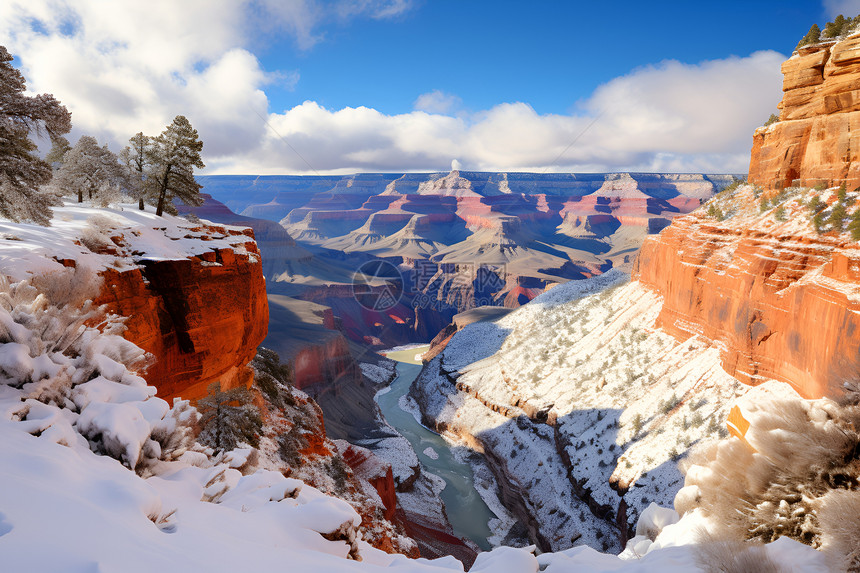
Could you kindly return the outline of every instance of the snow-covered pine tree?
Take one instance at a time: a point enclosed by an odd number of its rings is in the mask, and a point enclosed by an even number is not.
[[[26,85],[23,75],[11,65],[13,58],[4,46],[0,46],[0,215],[15,221],[31,221],[45,225],[49,224],[51,212],[50,206],[56,202],[55,196],[40,192],[39,187],[51,181],[52,171],[49,163],[39,158],[35,153],[37,146],[29,137],[32,132],[40,136],[45,134],[54,140],[71,130],[71,113],[50,94],[24,95]]]
[[[125,180],[123,170],[116,155],[105,146],[99,146],[95,138],[84,134],[78,141],[72,149],[65,154],[63,163],[55,177],[55,186],[64,194],[76,195],[79,203],[83,201],[85,192],[90,200],[109,189],[121,186]]]
[[[197,408],[201,415],[200,422],[202,430],[198,438],[200,442],[218,451],[230,451],[243,442],[256,447],[259,442],[259,437],[262,427],[262,422],[259,411],[253,403],[253,397],[245,387],[239,387],[224,391],[220,391],[220,384],[216,382],[209,386],[209,395],[197,401]]]
[[[160,216],[166,211],[172,214],[177,213],[172,201],[177,197],[187,205],[197,206],[203,204],[199,192],[201,187],[193,178],[193,167],[201,168],[205,167],[200,155],[204,143],[198,139],[198,134],[186,117],[179,115],[160,135],[153,139],[150,154],[151,169],[157,188],[157,201],[156,214]]]
[[[49,164],[62,163],[65,155],[71,148],[70,142],[64,136],[59,136],[52,140],[52,147],[46,156],[45,159]]]
[[[153,185],[154,179],[149,175],[150,167],[150,157],[152,145],[152,138],[139,132],[129,139],[129,145],[120,152],[120,160],[126,169],[130,195],[138,199],[140,210],[144,210],[144,205],[147,198],[151,201],[155,198],[156,192]]]

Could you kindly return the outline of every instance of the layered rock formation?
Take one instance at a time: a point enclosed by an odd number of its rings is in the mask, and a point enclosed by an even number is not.
[[[757,130],[754,137],[749,177],[749,181],[765,188],[788,187],[795,183],[807,186],[822,184],[829,187],[846,183],[851,190],[860,185],[860,90],[857,85],[860,74],[860,33],[840,41],[830,41],[802,47],[782,65],[784,97],[780,103],[780,121]]]
[[[203,178],[205,188],[220,200],[247,215],[278,220],[311,256],[265,263],[270,292],[330,306],[351,340],[381,347],[432,339],[457,313],[485,305],[517,307],[555,284],[594,276],[616,266],[628,266],[642,239],[666,226],[673,217],[690,211],[731,181],[731,176],[719,175],[480,173],[456,171],[432,174],[363,174],[340,178],[313,177]],[[397,265],[402,277],[401,303],[381,309],[362,308],[351,291],[354,273],[366,261],[381,258]],[[265,262],[267,245],[261,242]]]
[[[267,333],[268,311],[259,253],[249,230],[242,253],[229,249],[216,249],[181,260],[139,260],[137,269],[122,271],[108,269],[103,272],[104,284],[96,303],[106,304],[111,312],[126,317],[124,336],[154,356],[154,363],[147,369],[146,380],[159,389],[159,396],[169,399],[179,396],[192,399],[206,395],[208,385],[217,381],[225,388],[249,384],[251,375],[246,366]],[[199,233],[242,235],[243,231],[203,225]]]
[[[844,220],[832,221],[833,207],[837,202],[850,213],[857,198],[853,190],[860,184],[860,38],[856,34],[846,39],[803,47],[782,65],[785,95],[781,103],[780,121],[755,131],[749,179],[766,191],[745,187],[713,200],[707,208],[677,219],[658,236],[647,238],[638,256],[634,276],[663,295],[664,304],[657,324],[680,339],[699,334],[719,344],[725,370],[748,385],[772,378],[790,383],[801,395],[811,398],[839,395],[860,376],[860,357],[856,351],[860,333],[860,247],[844,230]],[[823,211],[814,226],[806,204],[814,199],[821,202]],[[850,190],[842,201],[834,189],[818,192],[807,187],[844,185]]]
[[[697,334],[719,343],[723,366],[729,374],[748,384],[757,384],[768,378],[790,383],[803,396],[810,398],[841,395],[845,383],[853,384],[860,376],[860,356],[857,352],[860,327],[860,246],[843,234],[818,235],[810,228],[809,215],[792,200],[783,206],[790,212],[787,222],[776,221],[772,210],[762,214],[752,190],[748,188],[736,192],[735,200],[747,206],[732,218],[720,223],[700,212],[675,220],[669,228],[644,243],[636,263],[635,278],[663,295],[663,306],[657,324],[680,340]]]

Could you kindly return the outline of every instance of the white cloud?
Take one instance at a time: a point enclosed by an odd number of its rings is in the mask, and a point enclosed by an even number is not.
[[[133,0],[8,0],[0,5],[0,33],[12,53],[18,55],[32,91],[53,93],[72,110],[77,135],[88,132],[118,149],[137,130],[156,135],[179,113],[187,115],[205,143],[204,156],[210,172],[257,173],[445,170],[455,161],[470,169],[560,171],[577,170],[746,171],[752,131],[773,112],[781,94],[780,53],[765,52],[690,65],[669,61],[639,69],[600,86],[575,113],[539,115],[527,102],[504,103],[478,113],[453,115],[462,105],[457,97],[437,90],[418,97],[411,113],[387,115],[368,107],[329,110],[309,100],[282,113],[268,114],[266,88],[288,89],[298,81],[298,72],[265,72],[251,50],[255,27],[264,19],[270,30],[287,30],[304,49],[323,39],[318,26],[327,13],[342,17],[388,18],[404,14],[412,5],[406,0],[345,0],[329,4],[314,0],[186,0],[154,0],[145,6]]]
[[[420,111],[424,111],[428,113],[439,113],[441,114],[450,113],[461,105],[461,99],[454,95],[443,92],[439,90],[434,90],[430,92],[422,94],[417,98],[413,104],[414,109]]]
[[[386,115],[366,107],[330,110],[308,101],[282,114],[271,114],[271,126],[304,157],[304,161],[270,129],[260,147],[222,162],[216,167],[219,172],[309,172],[305,159],[317,172],[444,170],[451,164],[451,156],[470,169],[494,170],[605,171],[617,170],[743,173],[747,170],[753,130],[771,114],[781,96],[780,64],[785,57],[775,52],[757,52],[746,58],[734,57],[692,65],[669,61],[639,69],[600,86],[582,106],[582,112],[567,115],[539,114],[526,103],[506,103],[470,116],[454,116],[417,110],[408,114]]]
[[[860,15],[860,0],[824,0],[823,5],[826,13],[829,18],[833,18],[838,15],[843,15],[847,17],[852,17]]]

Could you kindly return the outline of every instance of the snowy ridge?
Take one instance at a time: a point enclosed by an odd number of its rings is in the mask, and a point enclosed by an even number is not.
[[[484,450],[515,490],[520,492],[549,548],[556,550],[583,543],[604,551],[621,549],[615,519],[622,497],[628,509],[623,520],[633,526],[640,511],[653,502],[670,506],[684,479],[675,462],[697,443],[719,436],[730,407],[743,394],[797,396],[788,385],[771,381],[754,388],[740,384],[721,369],[718,350],[696,338],[680,343],[653,326],[662,304],[659,297],[634,282],[583,298],[592,289],[573,281],[552,290],[496,322],[472,324],[454,336],[444,351],[426,367],[410,391],[420,404],[427,421],[446,431],[446,436]],[[623,278],[608,276],[601,286],[620,282]]]
[[[55,208],[51,227],[11,222],[0,220],[0,273],[14,280],[20,280],[36,274],[63,269],[59,260],[74,259],[78,264],[98,271],[108,268],[126,270],[139,260],[168,260],[183,259],[220,248],[231,249],[255,259],[259,255],[245,251],[245,244],[253,240],[251,231],[244,227],[191,222],[183,218],[168,215],[156,216],[152,207],[147,206],[145,211],[138,211],[137,205],[125,204],[110,208],[103,208],[66,201],[63,206]]]

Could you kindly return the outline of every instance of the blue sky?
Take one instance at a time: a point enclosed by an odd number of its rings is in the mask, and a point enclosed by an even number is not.
[[[781,95],[780,65],[813,22],[821,24],[839,13],[860,14],[860,0],[827,0],[821,2],[733,1],[720,3],[430,0],[153,0],[7,0],[0,5],[0,32],[34,92],[52,92],[73,111],[73,140],[87,132],[118,151],[136,131],[155,135],[179,113],[188,116],[203,138],[207,173],[323,173],[431,171],[451,169],[545,171],[746,172],[753,130],[774,111]]]
[[[271,91],[271,108],[280,111],[309,99],[331,108],[365,105],[386,113],[410,112],[418,95],[436,90],[459,97],[464,108],[471,110],[487,109],[501,102],[526,101],[539,113],[566,113],[599,85],[636,68],[670,58],[689,63],[735,55],[744,56],[760,50],[775,50],[787,55],[813,22],[823,22],[827,15],[824,6],[815,2],[732,1],[715,3],[681,2],[633,2],[611,3],[612,11],[600,2],[557,1],[553,2],[424,0],[397,17],[381,20],[366,18],[340,25],[335,21],[319,30],[322,40],[307,50],[286,36],[257,52],[263,65],[270,70],[298,71],[300,78],[293,91]]]

